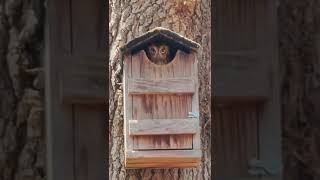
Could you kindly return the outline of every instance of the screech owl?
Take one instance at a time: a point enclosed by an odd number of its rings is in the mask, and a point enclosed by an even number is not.
[[[172,52],[171,54],[170,48],[169,46],[163,43],[158,44],[154,43],[152,43],[145,49],[147,57],[153,62],[156,64],[166,64],[171,61],[172,56]]]

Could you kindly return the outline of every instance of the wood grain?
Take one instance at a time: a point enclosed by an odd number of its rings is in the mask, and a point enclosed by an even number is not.
[[[192,136],[190,135],[185,135],[181,134],[179,135],[153,135],[145,136],[147,135],[139,136],[134,136],[133,141],[133,149],[136,150],[162,150],[175,149],[173,150],[180,149],[192,149]]]
[[[198,94],[197,71],[194,54],[189,54],[179,51],[174,59],[171,63],[164,65],[157,65],[149,61],[144,51],[140,51],[132,56],[131,69],[126,68],[127,75],[124,76],[125,98],[132,97],[131,107],[126,100],[125,108],[131,108],[132,118],[130,119],[125,118],[125,128],[130,128],[125,130],[127,138],[132,140],[131,148],[126,148],[126,168],[137,168],[150,167],[154,168],[169,167],[196,167],[201,157],[201,153],[194,154],[194,144],[194,137],[199,137],[198,143],[200,139],[199,120],[196,118],[188,118],[188,113],[196,109],[198,101],[198,97],[192,94]],[[193,136],[196,132],[199,136]],[[128,74],[132,75],[129,79]],[[125,110],[126,113],[131,110]]]
[[[189,150],[161,150],[156,151],[139,151],[129,152],[127,155],[128,158],[125,164],[126,168],[140,168],[144,167],[163,168],[184,167],[196,167],[198,166],[200,161],[201,151]],[[173,163],[167,163],[169,162],[175,162]]]
[[[133,120],[129,120],[129,135],[157,135],[176,134],[194,134],[197,132],[198,128],[197,124],[197,120],[193,118],[188,118],[186,119],[155,119]]]
[[[124,64],[124,73],[123,77],[124,87],[124,127],[124,135],[125,133],[124,139],[125,147],[125,151],[129,151],[133,150],[133,142],[132,138],[129,137],[129,119],[132,119],[132,96],[129,96],[127,92],[128,90],[128,85],[127,81],[131,76],[132,56],[126,56]]]
[[[166,159],[164,158],[176,160],[180,158],[184,158],[183,159],[187,157],[193,159],[198,159],[201,154],[201,151],[199,150],[173,150],[175,151],[169,150],[161,150],[157,151],[137,151],[127,152],[127,154],[130,160],[133,160],[143,158],[163,158],[162,160]]]
[[[172,79],[151,80],[141,79],[129,79],[128,82],[128,90],[129,94],[160,94],[179,93],[187,93],[191,94],[195,92],[195,85],[194,80],[190,79],[177,79],[172,78]]]
[[[171,119],[186,119],[189,111],[191,111],[191,96],[179,95],[181,96],[173,95],[133,95],[134,102],[133,109],[133,120],[144,120]],[[192,147],[192,134],[187,134],[189,135],[185,135],[173,136],[174,135],[150,136],[145,137],[139,136],[133,136],[133,139],[136,149],[147,149],[145,148],[154,149],[176,149],[181,148],[183,149]],[[187,142],[190,145],[186,145]]]
[[[215,117],[216,126],[215,131],[216,133],[215,144],[217,148],[216,153],[216,165],[217,171],[219,176],[233,177],[240,176],[244,177],[248,176],[248,160],[255,158],[259,158],[258,153],[259,149],[258,144],[258,133],[257,124],[259,120],[258,117],[258,112],[256,106],[251,104],[237,104],[232,106],[224,107],[220,107],[216,109],[214,113]]]

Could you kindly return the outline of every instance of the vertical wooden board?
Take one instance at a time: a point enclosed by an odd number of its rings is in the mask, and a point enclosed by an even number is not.
[[[79,180],[92,180],[90,179],[102,180],[106,179],[105,167],[107,167],[106,160],[106,134],[106,127],[105,114],[103,110],[102,112],[103,107],[98,109],[90,109],[84,106],[76,105],[75,108],[75,164],[76,168],[75,169],[76,179]]]
[[[184,63],[182,61],[182,51],[178,50],[176,54],[175,58],[172,63],[173,69],[173,76],[176,77],[184,77],[183,71]]]
[[[248,158],[247,159],[246,144],[246,138],[242,138],[243,134],[245,134],[245,123],[246,119],[244,117],[243,113],[241,113],[241,109],[240,108],[237,112],[237,116],[239,117],[238,123],[238,127],[237,127],[239,130],[237,136],[238,136],[239,148],[239,161],[240,163],[239,168],[240,174],[244,176],[245,175],[247,174],[247,164],[246,164],[242,162],[246,162]]]
[[[229,50],[250,49],[254,48],[255,44],[256,26],[256,16],[251,12],[255,12],[256,9],[255,4],[256,1],[252,0],[232,1],[234,0],[226,0],[222,1],[217,1],[216,6],[217,16],[217,23],[216,28],[217,26],[216,42],[218,51],[223,50]]]
[[[193,53],[186,53],[182,51],[180,56],[182,57],[180,58],[183,64],[183,76],[186,77],[192,77],[192,70],[194,58],[195,58]]]
[[[200,114],[199,107],[199,85],[198,66],[198,62],[196,58],[195,52],[191,52],[193,53],[189,56],[192,56],[193,57],[192,68],[192,72],[191,73],[193,78],[195,82],[196,90],[194,94],[193,93],[192,102],[192,112],[195,112]],[[201,128],[198,128],[198,133],[195,134],[193,138],[193,148],[196,150],[200,150],[201,146],[200,134]],[[200,123],[199,121],[199,125],[200,127]],[[199,116],[198,120],[200,118]]]
[[[248,133],[247,140],[248,142],[252,142],[250,143],[248,143],[248,147],[247,147],[249,151],[247,152],[249,153],[248,157],[249,159],[253,158],[257,158],[258,156],[258,142],[257,125],[257,121],[259,120],[257,114],[259,112],[255,111],[258,110],[254,107],[251,107],[249,112],[247,114],[248,126],[246,129]],[[253,142],[255,143],[252,143]]]
[[[105,9],[103,9],[107,7],[98,0],[93,0],[89,1],[83,0],[70,0],[72,6],[71,13],[72,37],[72,46],[75,54],[84,55],[95,55],[99,53],[100,55],[104,55],[106,46],[105,47],[106,42],[105,27],[106,23],[105,18]],[[67,18],[60,18],[63,19],[69,19]]]
[[[127,80],[132,77],[132,56],[130,55],[126,55],[124,61],[123,87],[124,93],[124,108],[125,106],[124,113],[124,132],[125,136],[124,138],[125,148],[125,152],[131,151],[133,148],[133,142],[131,138],[129,136],[129,125],[128,120],[130,120],[133,116],[133,97],[128,95],[128,84]]]
[[[218,129],[216,137],[216,142],[215,146],[219,148],[216,150],[217,163],[217,173],[219,177],[249,177],[247,164],[249,159],[257,157],[258,147],[257,149],[258,144],[257,139],[258,136],[257,131],[256,124],[259,119],[257,119],[257,112],[253,105],[240,105],[242,104],[226,107],[222,107],[217,109],[214,113],[216,114],[215,119],[216,125]]]
[[[70,12],[70,1],[58,0],[53,2],[52,1],[48,2],[48,6],[46,10],[45,37],[44,43],[45,43],[44,57],[45,89],[44,87],[45,95],[44,99],[45,106],[46,144],[46,173],[48,179],[70,180],[74,180],[74,162],[75,158],[74,153],[73,133],[74,129],[73,118],[73,106],[62,106],[58,97],[60,91],[59,83],[60,81],[58,71],[60,65],[58,59],[60,59],[62,53],[66,54],[70,54],[70,19],[67,17]],[[68,18],[59,18],[58,14]],[[60,54],[56,54],[57,50]]]
[[[132,60],[131,75],[132,78],[138,78],[142,77],[140,75],[141,62],[142,58],[141,60],[142,56],[142,52],[141,51],[137,53],[132,55]]]
[[[57,28],[57,30],[52,32],[53,33],[57,33],[55,39],[58,43],[58,47],[60,51],[66,54],[70,54],[72,51],[72,44],[71,40],[72,40],[71,36],[72,34],[71,29],[71,25],[70,10],[71,2],[69,1],[59,0],[58,2],[57,0],[58,7],[55,13],[58,14],[63,17],[67,17],[65,18],[57,18],[57,21],[55,21],[57,26],[53,26],[52,28]]]

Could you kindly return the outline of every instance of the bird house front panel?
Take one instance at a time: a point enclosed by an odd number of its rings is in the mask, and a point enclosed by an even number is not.
[[[201,156],[200,143],[199,111],[198,76],[198,71],[196,55],[198,44],[179,35],[169,30],[161,28],[157,28],[131,41],[122,48],[124,52],[124,71],[123,75],[124,105],[124,127],[125,149],[125,164],[126,168],[154,168],[195,167],[199,164]]]
[[[173,161],[179,162],[179,153],[181,156],[180,163],[174,165],[178,167],[196,166],[198,161],[196,149],[199,150],[200,145],[199,124],[198,117],[190,117],[191,112],[198,113],[198,93],[197,66],[194,53],[187,53],[180,50],[177,50],[173,60],[165,64],[158,64],[150,59],[145,51],[142,50],[134,54],[126,56],[124,62],[124,70],[125,116],[126,162],[126,167],[167,167],[172,166]],[[154,160],[150,161],[150,158],[145,160],[150,162],[143,161],[143,157],[148,156],[148,153],[153,153]],[[139,152],[141,154],[140,158],[141,163],[137,163],[137,158],[129,156]],[[160,153],[165,153],[162,158]],[[168,162],[158,163],[164,160]]]
[[[192,132],[189,134],[184,134],[190,132],[181,132],[175,135],[175,132],[180,128],[179,125],[187,122],[191,125],[195,125],[189,123],[188,112],[192,112],[192,97],[196,87],[192,74],[193,63],[193,59],[189,58],[185,53],[178,51],[177,55],[174,61],[167,65],[158,65],[148,59],[145,51],[140,51],[139,53],[133,56],[131,60],[132,66],[131,81],[128,82],[128,92],[132,97],[132,101],[133,105],[132,110],[132,116],[135,121],[129,122],[129,131],[133,139],[133,150],[152,149],[192,149]],[[141,132],[136,133],[137,129]],[[171,131],[167,128],[171,127]],[[152,131],[150,132],[143,132],[144,131]]]

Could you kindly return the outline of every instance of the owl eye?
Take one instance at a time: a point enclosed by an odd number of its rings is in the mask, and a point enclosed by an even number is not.
[[[151,47],[150,46],[149,50],[151,54],[155,54],[156,52],[155,48]]]
[[[164,54],[165,52],[166,54],[166,49],[165,48],[161,48],[160,51],[160,53]]]

